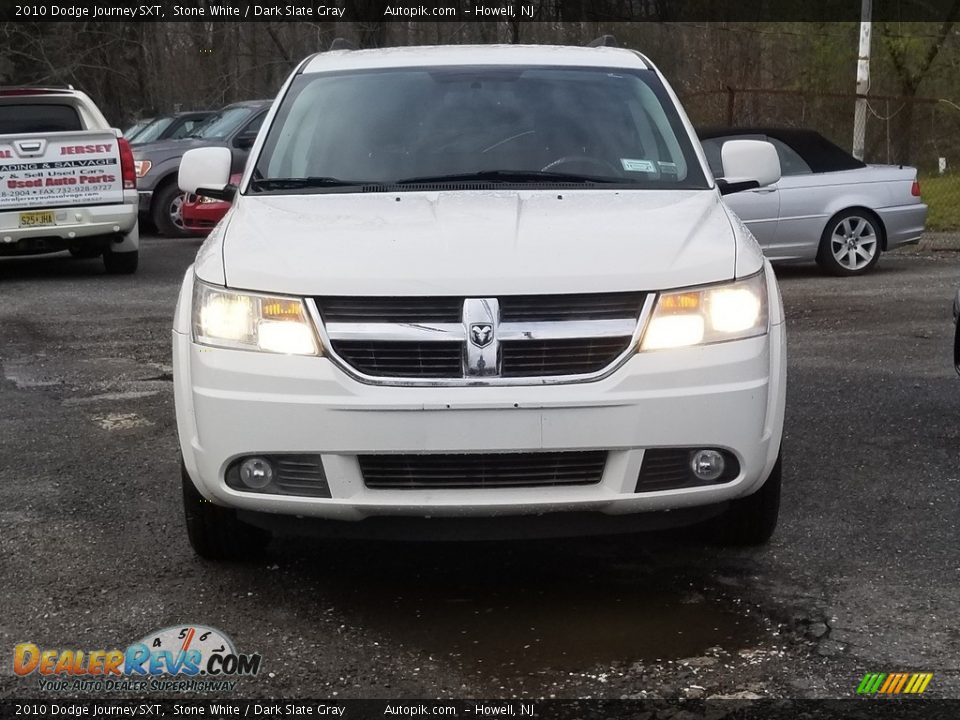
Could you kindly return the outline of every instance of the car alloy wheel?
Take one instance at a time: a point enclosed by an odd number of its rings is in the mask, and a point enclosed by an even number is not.
[[[855,215],[851,215],[844,218],[836,224],[830,237],[830,251],[838,264],[848,271],[856,272],[864,269],[873,262],[879,248],[878,235],[873,223],[867,218]]]
[[[171,221],[176,228],[181,231],[185,231],[185,226],[183,218],[183,214],[184,194],[181,193],[175,196],[171,202],[168,210]]]

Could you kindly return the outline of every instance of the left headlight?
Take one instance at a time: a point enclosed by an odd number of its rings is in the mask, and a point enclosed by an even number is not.
[[[197,280],[194,289],[192,315],[193,335],[195,342],[218,347],[297,355],[319,355],[319,344],[302,299],[298,298],[236,292],[219,287],[208,285]]]
[[[674,348],[736,340],[765,334],[768,329],[767,292],[764,273],[762,271],[745,279],[716,285],[660,293],[655,309],[644,334],[640,347],[641,351]]]

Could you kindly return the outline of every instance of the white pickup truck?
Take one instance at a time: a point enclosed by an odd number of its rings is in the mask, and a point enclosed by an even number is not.
[[[0,88],[0,256],[28,255],[69,250],[74,256],[88,258],[102,256],[108,274],[130,274],[137,270],[139,245],[136,180],[132,151],[119,130],[112,128],[88,95],[70,88],[27,88]]]

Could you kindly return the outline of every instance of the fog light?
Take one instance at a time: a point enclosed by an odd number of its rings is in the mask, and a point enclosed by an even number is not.
[[[691,459],[691,470],[698,479],[706,481],[714,481],[720,478],[724,471],[725,467],[725,462],[721,453],[715,450],[708,449],[705,449],[694,452]]]
[[[257,490],[264,488],[272,482],[274,474],[273,469],[269,461],[264,458],[258,457],[251,457],[242,462],[239,469],[239,475],[243,484],[252,489]]]

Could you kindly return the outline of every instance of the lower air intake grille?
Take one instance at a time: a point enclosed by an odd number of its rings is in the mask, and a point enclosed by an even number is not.
[[[581,339],[512,341],[502,343],[501,376],[506,377],[532,377],[586,374],[597,372],[610,365],[625,350],[631,340],[630,336],[610,338],[585,338]]]
[[[317,497],[330,497],[330,492],[319,455],[305,455],[301,456],[291,455],[289,456],[275,456],[275,463],[276,471],[275,483],[280,493],[284,494]]]
[[[373,489],[409,489],[533,487],[595,484],[601,480],[607,456],[606,451],[571,452],[417,455],[363,455],[358,457],[365,485]]]
[[[385,377],[433,378],[458,378],[463,376],[462,344],[458,342],[401,342],[379,341],[335,341],[331,344],[335,352],[358,371],[367,375]]]

